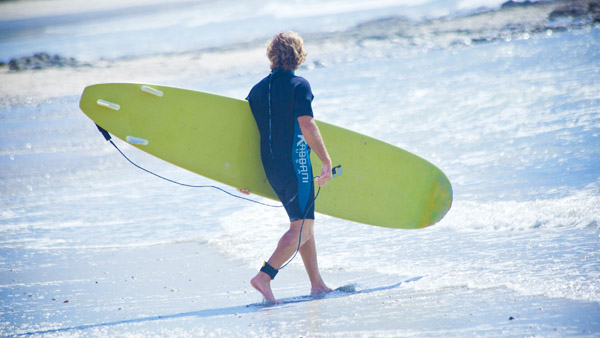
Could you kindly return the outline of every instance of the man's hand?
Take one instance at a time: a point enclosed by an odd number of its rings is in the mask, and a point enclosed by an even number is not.
[[[316,178],[315,180],[317,184],[319,187],[324,186],[326,185],[329,180],[331,180],[332,176],[332,168],[330,164],[323,164],[322,168],[321,169],[321,176]]]
[[[249,189],[245,189],[240,188],[236,189],[241,193],[245,194],[246,195],[250,195],[250,193]]]

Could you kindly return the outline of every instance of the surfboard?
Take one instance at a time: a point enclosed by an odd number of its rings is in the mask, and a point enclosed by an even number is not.
[[[80,102],[80,109],[100,127],[137,148],[175,165],[232,187],[249,189],[252,193],[275,200],[276,196],[266,178],[260,158],[259,133],[247,101],[203,92],[157,85],[126,83],[93,84],[84,89]],[[436,223],[449,211],[452,201],[452,189],[449,181],[442,171],[429,162],[403,149],[365,135],[320,121],[316,121],[334,165],[341,164],[341,175],[331,180],[321,191],[316,202],[316,212],[356,222],[383,227],[408,229],[423,228]],[[313,152],[311,159],[315,176],[320,175],[320,161]]]

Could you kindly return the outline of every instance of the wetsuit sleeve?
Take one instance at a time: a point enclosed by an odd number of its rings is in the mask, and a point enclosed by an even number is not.
[[[309,82],[305,80],[299,83],[295,88],[294,97],[295,95],[295,108],[294,112],[296,117],[297,118],[301,116],[313,116],[313,113],[311,103],[314,97],[311,90]]]

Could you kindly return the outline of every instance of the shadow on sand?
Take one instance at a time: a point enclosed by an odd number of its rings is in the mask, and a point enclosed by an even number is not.
[[[332,292],[327,294],[311,295],[285,298],[279,299],[283,304],[277,304],[266,301],[245,305],[202,310],[166,315],[155,316],[101,323],[67,327],[58,329],[29,332],[15,335],[16,336],[40,335],[103,327],[107,327],[125,324],[131,324],[156,321],[160,320],[190,317],[207,318],[228,315],[249,313],[253,313],[265,308],[273,308],[290,304],[320,300],[340,298],[358,294],[365,294],[394,289],[403,284],[416,281],[423,277],[415,277],[407,280],[390,285],[383,286],[360,290],[356,290],[356,284],[350,284],[339,287]]]

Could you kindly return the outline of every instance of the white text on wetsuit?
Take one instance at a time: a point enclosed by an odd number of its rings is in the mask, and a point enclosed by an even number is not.
[[[298,135],[299,140],[296,146],[297,146],[296,151],[298,155],[298,159],[295,161],[299,164],[298,167],[298,173],[302,179],[302,183],[309,183],[308,160],[307,144],[303,134]]]

